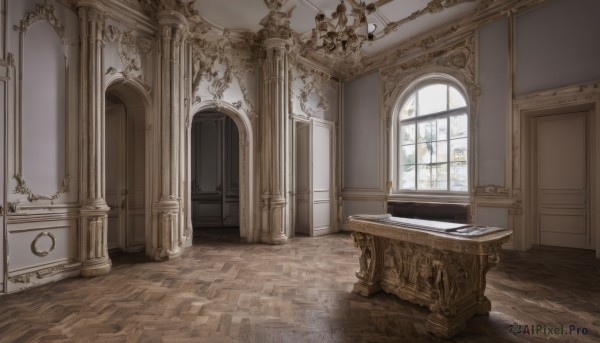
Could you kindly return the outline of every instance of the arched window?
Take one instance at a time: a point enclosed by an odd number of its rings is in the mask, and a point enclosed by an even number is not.
[[[411,191],[450,192],[468,192],[469,178],[468,110],[466,98],[456,85],[448,81],[443,80],[429,80],[420,83],[409,93],[404,98],[397,116],[396,129],[397,135],[396,144],[396,173],[395,188],[396,192]]]

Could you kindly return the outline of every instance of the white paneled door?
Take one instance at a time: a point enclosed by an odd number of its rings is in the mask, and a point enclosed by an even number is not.
[[[324,235],[335,231],[332,219],[333,197],[332,183],[333,175],[333,124],[326,122],[322,122],[314,119],[309,122],[301,122],[296,125],[295,194],[295,213],[296,217],[295,224],[295,232],[312,236]]]
[[[537,162],[536,175],[537,223],[539,230],[539,244],[544,245],[591,249],[591,236],[589,224],[589,190],[588,143],[587,126],[588,116],[587,112],[580,112],[537,117]]]

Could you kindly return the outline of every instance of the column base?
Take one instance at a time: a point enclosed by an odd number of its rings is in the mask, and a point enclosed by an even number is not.
[[[262,235],[261,240],[264,243],[268,244],[279,245],[284,244],[288,242],[288,237],[283,234],[279,234],[281,235],[273,236]]]
[[[157,261],[165,261],[177,259],[181,257],[181,249],[178,248],[174,250],[166,250],[158,251],[155,257],[156,262]]]
[[[81,271],[81,275],[85,277],[93,277],[102,275],[107,274],[110,272],[112,264],[110,258],[105,257],[99,258],[91,259],[82,263]]]

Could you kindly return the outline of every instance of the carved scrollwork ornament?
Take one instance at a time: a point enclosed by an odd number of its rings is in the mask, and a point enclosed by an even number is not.
[[[149,52],[151,48],[151,41],[147,38],[143,37],[139,37],[133,32],[127,32],[121,34],[119,39],[118,52],[127,72],[138,71],[141,69],[141,56]]]
[[[220,100],[224,98],[224,94],[231,86],[235,79],[242,93],[244,105],[240,105],[238,109],[245,107],[246,114],[250,117],[254,116],[256,112],[254,104],[250,97],[250,94],[246,85],[246,78],[248,74],[255,72],[254,57],[252,51],[252,43],[247,40],[240,41],[236,41],[228,32],[224,32],[222,37],[215,41],[210,41],[195,38],[190,40],[190,45],[192,49],[192,91],[197,92],[200,86],[202,80],[207,81],[202,83],[206,85],[206,89],[212,96],[213,100]],[[196,104],[199,100],[199,98],[197,95],[192,102]]]
[[[61,264],[59,265],[42,269],[35,272],[31,272],[15,276],[9,277],[8,280],[14,283],[31,283],[31,277],[35,275],[39,279],[46,277],[60,270],[65,268],[66,264]]]
[[[39,233],[33,241],[32,240],[31,246],[32,252],[37,256],[44,257],[46,256],[55,249],[56,244],[56,240],[54,235],[50,232],[45,231],[40,233]],[[49,237],[51,241],[51,245],[49,249],[47,250],[40,250],[37,245],[39,239],[43,238],[41,237]]]
[[[66,35],[66,31],[65,26],[61,24],[55,14],[55,10],[54,6],[50,2],[46,0],[43,4],[36,4],[36,7],[34,11],[27,13],[25,17],[20,21],[19,26],[15,25],[13,28],[18,31],[25,33],[32,24],[40,20],[46,20],[54,29],[61,40],[61,44],[65,45],[68,44],[68,39]]]
[[[187,226],[185,230],[184,235],[186,238],[186,240],[191,240],[193,237],[193,230],[191,226]]]
[[[475,188],[475,195],[496,196],[508,196],[509,192],[509,189],[505,187],[494,185],[487,185],[483,186],[479,186]]]
[[[61,187],[58,191],[48,196],[34,193],[31,189],[29,189],[24,179],[21,174],[17,174],[12,177],[17,181],[17,183],[14,192],[18,194],[26,194],[28,201],[32,202],[43,199],[44,200],[55,200],[59,198],[61,194],[66,193],[70,190],[70,185],[71,175],[66,175],[62,182]]]

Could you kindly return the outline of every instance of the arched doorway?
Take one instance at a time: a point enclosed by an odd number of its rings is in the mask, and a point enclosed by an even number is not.
[[[236,124],[231,118],[220,112],[200,112],[193,118],[191,130],[191,177],[190,181],[192,202],[192,224],[195,237],[199,234],[232,238],[239,237],[239,225],[240,219],[239,212],[239,134]]]
[[[223,214],[228,217],[224,221],[225,225],[239,224],[239,237],[241,241],[250,243],[259,242],[260,233],[255,228],[254,206],[258,201],[254,192],[255,187],[254,172],[254,150],[252,125],[249,118],[237,111],[235,107],[230,104],[214,101],[207,101],[193,105],[191,113],[195,113],[190,120],[187,133],[187,163],[185,180],[187,181],[185,201],[186,231],[192,230],[194,224],[193,213],[192,187],[197,187],[198,183],[192,172],[192,130],[194,121],[209,114],[222,116],[224,123],[230,122],[222,129],[227,129],[230,143],[237,144],[238,151],[237,156],[237,164],[231,160],[228,165],[237,170],[237,204],[233,206],[228,205],[229,209],[223,208]],[[213,219],[221,214],[220,208],[213,206]],[[236,172],[225,176],[231,180],[235,180]],[[186,244],[192,244],[190,239]],[[236,139],[230,136],[237,135]],[[205,214],[210,210],[205,209]],[[231,214],[237,214],[237,218]],[[229,154],[230,158],[235,155]],[[228,189],[233,190],[234,186]]]
[[[120,82],[111,84],[106,91],[105,114],[105,149],[106,167],[105,172],[106,202],[110,209],[108,216],[108,222],[107,243],[109,252],[121,251],[128,252],[144,251],[146,243],[146,228],[149,227],[148,204],[148,198],[150,190],[148,186],[146,136],[146,106],[140,95],[132,86]]]

